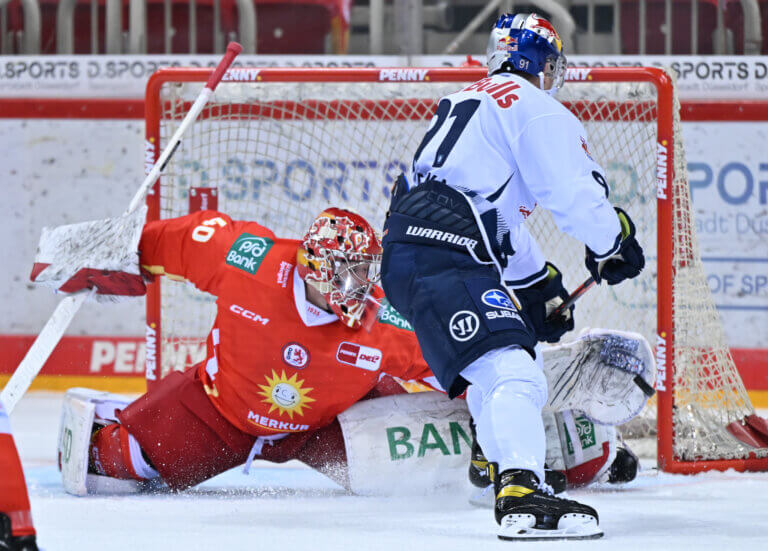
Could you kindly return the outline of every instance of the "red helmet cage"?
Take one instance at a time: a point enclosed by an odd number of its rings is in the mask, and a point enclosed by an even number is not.
[[[322,212],[312,223],[300,246],[297,257],[297,271],[305,282],[321,292],[332,310],[348,326],[355,329],[361,327],[371,289],[378,279],[382,248],[376,232],[364,218],[350,211],[333,207]]]

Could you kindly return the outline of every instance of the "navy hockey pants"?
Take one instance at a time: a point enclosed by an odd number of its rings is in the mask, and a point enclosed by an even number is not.
[[[414,327],[424,358],[440,383],[452,398],[462,393],[469,383],[459,375],[464,368],[488,351],[512,345],[520,345],[534,356],[535,337],[502,284],[497,270],[491,265],[479,264],[467,253],[448,248],[385,240],[382,267],[382,284],[388,300]]]

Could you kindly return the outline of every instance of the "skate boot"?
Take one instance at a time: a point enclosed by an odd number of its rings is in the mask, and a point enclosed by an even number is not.
[[[503,540],[514,540],[595,539],[601,537],[603,533],[598,526],[598,514],[593,508],[575,501],[556,497],[546,485],[540,485],[537,476],[529,470],[506,470],[498,475],[495,485],[496,500],[495,507],[495,517],[500,526],[498,537]]]
[[[0,512],[0,551],[39,551],[36,542],[36,538],[35,534],[15,537],[12,534],[11,519],[5,514]]]
[[[470,417],[470,427],[472,439],[470,463],[468,473],[469,480],[472,485],[478,488],[484,489],[493,484],[494,475],[497,471],[497,464],[488,461],[477,441],[475,424]],[[549,469],[545,463],[545,483],[552,487],[555,494],[560,494],[566,490],[566,476],[562,472]],[[489,506],[493,506],[492,499]]]
[[[468,475],[470,483],[476,487],[484,489],[493,484],[493,474],[496,464],[488,461],[478,443],[476,436],[476,428],[473,419],[470,418],[470,428],[472,439],[470,463]]]

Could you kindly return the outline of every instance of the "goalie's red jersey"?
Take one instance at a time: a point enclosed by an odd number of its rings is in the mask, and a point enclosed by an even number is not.
[[[151,273],[189,281],[198,288],[216,296],[217,316],[207,340],[207,359],[197,367],[208,396],[221,414],[239,429],[257,436],[310,430],[328,424],[340,413],[356,402],[375,386],[382,372],[405,379],[414,379],[430,374],[420,352],[415,335],[406,321],[384,301],[378,317],[369,329],[352,330],[339,321],[308,327],[299,315],[298,304],[311,309],[304,301],[303,281],[295,287],[302,296],[297,300],[294,295],[294,272],[299,241],[278,238],[268,229],[254,222],[233,221],[226,215],[213,211],[203,211],[183,217],[147,223],[143,231],[140,246],[140,261],[143,268]],[[374,295],[381,300],[384,294],[377,288]]]

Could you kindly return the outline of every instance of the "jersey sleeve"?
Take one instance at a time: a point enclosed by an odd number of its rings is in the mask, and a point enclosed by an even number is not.
[[[395,353],[391,357],[396,358],[388,363],[383,370],[388,374],[404,380],[415,380],[424,378],[433,375],[422,355],[415,333],[412,331],[402,329],[392,331],[391,339],[388,339],[388,346]]]
[[[514,262],[509,262],[503,273],[503,278],[506,285],[514,289],[528,286],[548,275],[545,266],[545,258],[538,244],[525,225],[521,224],[511,230],[511,245],[515,252],[514,257]]]
[[[517,162],[522,177],[538,204],[550,211],[559,229],[580,240],[601,256],[614,251],[620,237],[620,225],[616,214],[608,199],[609,191],[603,170],[591,157],[586,139],[586,132],[579,120],[569,112],[556,111],[532,118],[525,126],[519,136],[511,145],[513,155]]]
[[[225,263],[228,251],[238,236],[244,231],[263,237],[274,239],[274,234],[268,229],[253,222],[233,221],[228,215],[215,211],[202,211],[177,218],[149,222],[145,225],[140,242],[140,263],[143,269],[154,275],[163,275],[175,280],[185,280],[191,282],[200,290],[216,295],[221,266]]]

